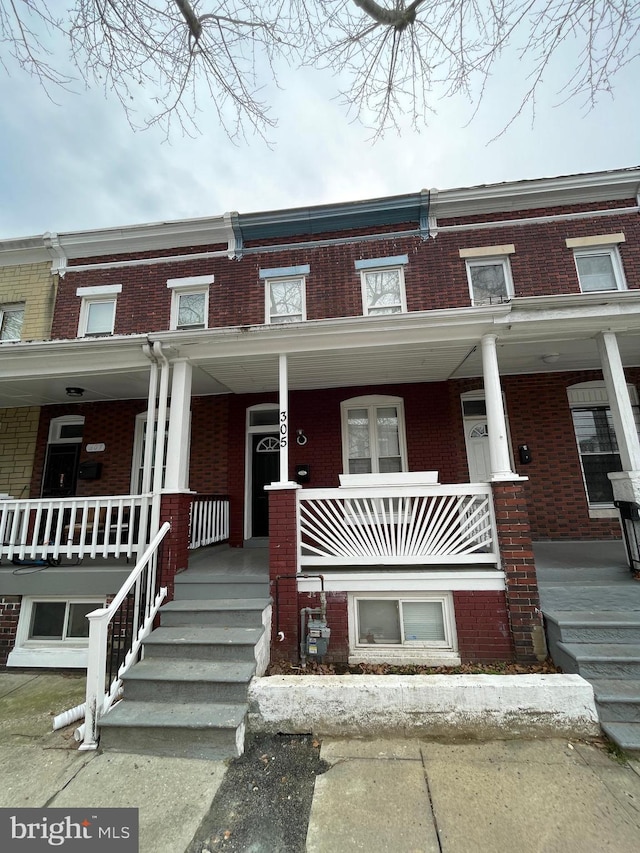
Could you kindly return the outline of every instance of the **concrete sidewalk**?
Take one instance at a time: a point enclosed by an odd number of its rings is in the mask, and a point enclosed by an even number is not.
[[[598,853],[602,850],[631,853],[640,849],[640,762],[617,762],[604,747],[565,740],[520,740],[446,744],[410,739],[400,741],[324,739],[320,755],[331,767],[316,779],[307,839],[306,853],[330,853],[366,850],[370,853],[432,853],[553,853]],[[72,737],[73,726],[61,732],[51,732],[52,715],[83,701],[84,679],[78,676],[0,672],[0,807],[138,807],[140,819],[140,853],[184,853],[209,810],[226,771],[225,763],[94,752],[78,752]],[[276,853],[264,847],[255,847],[255,853]]]

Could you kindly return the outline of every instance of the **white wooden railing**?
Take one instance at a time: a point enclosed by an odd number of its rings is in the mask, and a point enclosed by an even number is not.
[[[229,538],[229,498],[213,495],[198,495],[193,498],[190,510],[189,549],[194,549],[224,541]]]
[[[97,748],[99,736],[99,721],[118,697],[122,684],[122,677],[136,661],[144,638],[151,632],[154,620],[168,589],[158,587],[158,548],[170,529],[170,524],[166,521],[154,537],[122,587],[108,607],[95,610],[88,614],[89,626],[88,658],[84,725],[80,727],[77,737],[83,741],[78,749],[89,750]]]
[[[335,566],[497,564],[497,539],[491,489],[488,484],[463,484],[459,485],[388,486],[329,489],[305,489],[298,492],[300,526],[299,537],[299,564],[301,568],[311,565]]]
[[[121,495],[83,498],[11,500],[0,501],[0,557],[23,560],[44,559],[56,561],[62,558],[132,557],[139,543],[143,545],[151,499],[149,495]]]

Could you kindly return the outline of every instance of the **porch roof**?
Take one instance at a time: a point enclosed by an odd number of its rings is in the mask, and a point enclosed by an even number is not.
[[[147,398],[149,363],[142,345],[159,340],[168,359],[187,358],[194,365],[192,394],[197,395],[273,392],[278,388],[278,356],[287,353],[289,386],[293,390],[436,381],[483,376],[479,342],[484,334],[496,334],[500,369],[502,375],[601,369],[595,337],[603,329],[617,332],[623,364],[627,367],[640,365],[640,290],[551,297],[517,298],[506,304],[408,313],[403,315],[341,318],[282,325],[218,328],[189,332],[181,331],[92,339],[34,342],[6,342],[0,345],[0,407],[32,406],[68,402],[67,386],[83,387],[82,402]]]

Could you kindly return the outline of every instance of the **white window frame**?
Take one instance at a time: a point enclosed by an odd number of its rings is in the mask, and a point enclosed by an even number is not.
[[[363,312],[364,316],[382,316],[407,312],[406,288],[405,283],[404,268],[408,261],[408,255],[403,255],[384,258],[366,259],[355,261],[355,269],[360,272]],[[367,277],[370,275],[383,274],[387,272],[397,272],[399,277],[400,300],[397,304],[398,310],[376,311],[376,306],[370,305],[367,298]],[[397,306],[384,306],[392,308]]]
[[[77,288],[76,295],[82,298],[78,329],[78,337],[100,337],[112,335],[114,332],[117,302],[117,294],[121,293],[122,289],[122,285],[119,284],[115,285],[111,285],[84,287]],[[87,331],[87,327],[90,314],[91,305],[103,303],[104,304],[109,303],[113,305],[111,320],[111,326],[110,330],[94,332]]]
[[[500,256],[488,257],[470,259],[466,259],[466,269],[470,298],[472,306],[487,306],[499,304],[511,300],[514,296],[514,287],[510,264],[509,257],[504,255]],[[472,269],[479,268],[486,266],[501,266],[503,270],[503,274],[505,283],[505,295],[495,301],[479,299],[475,299],[472,275]]]
[[[61,433],[64,426],[84,426],[85,420],[85,416],[75,415],[66,415],[51,419],[49,426],[48,444],[69,444],[82,443],[83,436],[67,437],[61,437]]]
[[[597,381],[574,384],[567,388],[568,401],[570,409],[594,409],[599,408],[610,409],[610,403],[604,382]],[[618,512],[613,503],[607,502],[590,502],[586,477],[583,464],[583,454],[579,446],[572,415],[572,430],[578,456],[585,495],[589,510],[590,518],[613,517],[618,517]],[[634,385],[628,383],[627,387],[636,419],[639,402],[638,394]]]
[[[605,293],[626,290],[627,286],[620,256],[617,246],[601,246],[596,248],[580,249],[574,249],[574,261],[580,289],[582,293]],[[595,256],[608,256],[611,262],[614,287],[597,290],[592,289],[588,290],[583,290],[583,282],[580,276],[579,263],[580,259]]]
[[[460,664],[453,599],[452,593],[448,591],[418,592],[389,590],[378,592],[358,592],[348,593],[349,651],[349,663],[368,662],[387,662],[392,664],[455,665]],[[387,600],[412,603],[429,602],[438,602],[442,605],[444,634],[444,641],[407,641],[397,644],[360,643],[359,638],[358,611],[358,602],[365,600]]]
[[[265,287],[265,325],[286,325],[290,323],[302,322],[307,319],[306,298],[306,279],[310,271],[310,265],[300,265],[291,267],[259,269],[259,278],[264,281]],[[284,319],[275,319],[271,312],[271,287],[276,284],[295,281],[299,282],[301,302],[301,315],[286,314],[274,316]],[[293,320],[286,319],[293,316],[297,318]]]
[[[130,493],[135,495],[140,494],[140,485],[142,469],[144,463],[143,454],[144,443],[145,443],[148,412],[144,411],[136,416],[134,431],[134,439],[132,455],[132,461],[130,485]],[[170,408],[166,412],[165,453],[162,480],[162,488],[164,488],[165,477],[166,473],[166,451],[168,439],[170,416]],[[187,449],[187,458],[190,458],[191,428],[191,414],[190,412],[188,433],[189,439],[189,446]],[[150,487],[153,488],[153,468],[155,464],[155,451],[152,457],[152,481]]]
[[[377,409],[394,406],[397,410],[399,448],[401,464],[401,472],[408,471],[405,415],[403,398],[393,396],[377,395],[367,395],[341,401],[342,452],[343,460],[343,474],[349,474],[348,410],[358,408],[368,408],[369,431],[372,468],[371,474],[379,474],[379,460],[377,434],[375,427],[375,413]]]
[[[8,303],[0,305],[0,341],[12,341],[21,340],[21,333],[24,322],[25,302],[16,302],[14,303]],[[14,338],[5,338],[1,337],[3,330],[4,332],[5,316],[6,313],[15,313],[19,311],[22,311],[22,321],[20,325],[20,334]]]
[[[48,639],[38,638],[32,640],[29,636],[35,603],[65,602],[67,606],[65,617],[65,625],[68,621],[69,605],[81,603],[95,605],[94,609],[103,608],[106,604],[106,597],[93,594],[84,596],[54,595],[22,596],[14,649],[10,652],[7,662],[7,666],[66,668],[86,668],[87,664],[89,638]]]
[[[172,289],[172,296],[170,320],[170,330],[187,329],[207,329],[209,317],[209,286],[214,283],[214,275],[204,275],[167,280],[167,288]],[[203,324],[183,325],[178,324],[180,300],[183,295],[193,295],[200,294],[204,295],[204,311]]]

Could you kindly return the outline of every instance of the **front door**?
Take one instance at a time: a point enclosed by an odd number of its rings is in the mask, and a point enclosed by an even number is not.
[[[72,496],[76,494],[78,468],[81,446],[78,442],[71,444],[49,444],[43,479],[42,498],[59,498]]]
[[[465,419],[464,425],[465,429],[465,439],[467,451],[469,474],[469,481],[472,483],[489,482],[491,469],[487,424],[486,420],[473,419]]]
[[[252,477],[251,500],[251,536],[256,537],[265,537],[269,535],[269,502],[268,493],[264,491],[265,486],[277,481],[279,477],[279,438],[277,434],[263,435],[253,434],[252,439]]]

